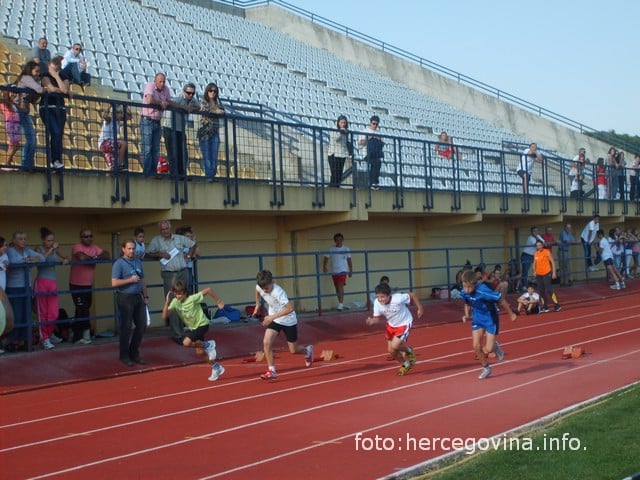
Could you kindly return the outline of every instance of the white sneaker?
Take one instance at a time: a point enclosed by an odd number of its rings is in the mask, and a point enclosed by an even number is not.
[[[340,302],[337,306],[337,310],[339,311],[343,311],[344,309],[344,305],[341,303]]]
[[[491,368],[488,364],[486,367],[484,367],[481,373],[478,377],[480,379],[484,379],[490,377],[492,373]]]
[[[54,347],[54,346],[50,339],[44,339],[42,343],[42,345],[43,349],[48,350],[53,349]]]
[[[497,341],[495,342],[494,353],[495,353],[498,360],[501,361],[503,360],[505,355],[499,343]]]
[[[206,342],[205,350],[208,356],[209,361],[215,361],[215,360],[217,356],[216,346],[216,342],[213,340],[209,340],[211,341]]]
[[[314,350],[312,345],[308,345],[306,348],[305,361],[306,367],[310,367],[313,363],[314,359]]]
[[[75,342],[74,341],[74,345],[88,345],[92,343],[92,342],[90,339],[88,340],[84,338],[82,338]]]
[[[611,287],[609,288],[616,290],[620,290],[621,288],[621,286],[617,283],[609,286]]]
[[[58,344],[62,342],[63,340],[55,335],[56,334],[52,334],[49,339],[53,344]]]
[[[58,169],[64,168],[64,164],[59,161],[55,161],[52,165],[53,168]]]
[[[621,282],[620,285],[621,289],[625,289],[626,288],[626,284],[623,282]]]
[[[587,270],[589,271],[587,272],[594,272],[598,270],[598,268],[594,265],[590,266],[589,266]]]
[[[208,379],[210,381],[215,381],[225,372],[225,368],[217,363],[212,366],[212,370],[211,375]]]

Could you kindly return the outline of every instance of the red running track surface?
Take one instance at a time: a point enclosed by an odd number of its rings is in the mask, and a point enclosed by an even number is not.
[[[135,479],[255,479],[361,479],[382,477],[447,453],[440,443],[435,449],[420,448],[419,439],[444,438],[478,439],[494,436],[567,407],[640,380],[640,312],[635,295],[590,300],[555,313],[521,317],[513,324],[503,314],[500,341],[508,356],[494,365],[491,379],[477,380],[481,368],[471,352],[469,324],[427,326],[417,321],[409,339],[417,354],[417,366],[405,377],[396,377],[397,363],[388,360],[382,326],[372,327],[372,334],[316,344],[316,358],[322,349],[335,349],[341,357],[333,362],[318,362],[306,370],[303,358],[283,351],[277,353],[278,379],[268,383],[257,378],[265,369],[264,363],[244,363],[240,358],[223,361],[227,373],[216,383],[208,382],[209,366],[202,364],[10,394],[0,397],[2,420],[0,427],[0,475],[6,478]],[[587,354],[579,359],[561,360],[562,347],[571,344],[584,345]]]

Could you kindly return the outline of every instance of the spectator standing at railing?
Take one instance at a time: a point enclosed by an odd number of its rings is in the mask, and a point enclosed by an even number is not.
[[[323,273],[329,273],[328,264],[330,259],[331,267],[332,277],[338,301],[337,310],[341,311],[344,310],[344,288],[346,284],[347,275],[351,278],[353,269],[352,264],[350,249],[343,244],[344,238],[341,233],[336,233],[333,238],[334,240],[334,246],[330,247],[329,253],[324,256],[323,265]]]
[[[577,155],[574,158],[571,165],[569,174],[571,198],[578,198],[583,196],[584,175],[586,164],[590,163],[589,159],[586,156],[586,148],[580,148]]]
[[[607,169],[604,158],[601,157],[597,159],[596,166],[596,177],[595,181],[597,192],[597,199],[604,200],[608,198],[608,180]]]
[[[438,142],[435,147],[436,151],[439,156],[446,158],[453,161],[454,155],[457,155],[457,148],[453,144],[453,138],[449,136],[446,131],[442,131],[438,138]]]
[[[210,83],[205,87],[204,96],[201,106],[201,111],[205,114],[200,116],[200,125],[197,132],[197,138],[199,142],[203,160],[205,175],[209,182],[213,182],[217,173],[218,153],[220,141],[219,131],[220,127],[220,121],[218,116],[225,114],[224,109],[220,102],[219,95],[219,87],[214,83]]]
[[[141,260],[144,259],[146,253],[146,249],[144,241],[145,239],[145,232],[143,227],[135,227],[133,233],[136,244],[135,253],[135,257]]]
[[[197,248],[197,243],[191,240],[185,236],[171,233],[171,222],[167,220],[158,223],[160,235],[155,236],[151,241],[146,256],[149,258],[154,258],[159,260],[161,265],[161,276],[163,280],[164,292],[165,297],[170,292],[171,292],[176,281],[181,280],[187,287],[190,292],[189,277],[186,261],[186,257],[193,257]],[[183,326],[181,320],[175,312],[170,312],[169,319],[170,332],[173,340],[181,346],[182,342]],[[185,248],[188,250],[185,255]]]
[[[541,162],[543,161],[543,156],[538,151],[537,143],[531,143],[528,148],[524,150],[521,157],[519,170],[516,172],[523,179],[523,195],[529,195],[529,186],[535,164],[536,161]]]
[[[44,91],[40,78],[40,75],[43,62],[39,64],[34,61],[30,61],[25,65],[16,81],[17,87],[31,90],[27,93],[20,93],[18,99],[18,108],[20,119],[20,124],[24,137],[22,155],[22,171],[32,171],[35,166],[34,161],[36,146],[36,135],[32,116],[31,115],[31,105],[37,102],[40,94]]]
[[[348,120],[345,115],[340,115],[336,122],[337,131],[330,131],[330,140],[328,150],[328,161],[330,169],[330,187],[339,187],[342,181],[343,172],[346,159],[353,158],[353,145],[349,138],[349,130]]]
[[[40,230],[42,244],[34,250],[43,255],[45,264],[37,266],[38,273],[34,282],[34,290],[39,323],[39,330],[42,347],[47,350],[54,348],[54,344],[59,343],[63,340],[54,334],[59,314],[59,306],[58,289],[55,266],[59,263],[67,264],[70,260],[58,250],[59,245],[55,240],[54,232],[44,226]]]
[[[571,246],[577,243],[573,234],[571,223],[566,223],[559,236],[558,253],[560,268],[561,285],[572,285],[570,260],[571,258]]]
[[[74,343],[85,345],[91,343],[90,321],[89,321],[96,262],[98,260],[106,260],[110,258],[110,253],[93,243],[93,232],[86,227],[80,230],[80,241],[72,246],[71,257],[72,262],[85,262],[71,264],[69,279],[69,287],[75,307],[75,317],[72,325]]]
[[[530,230],[530,234],[528,237],[520,257],[522,266],[521,271],[521,275],[519,287],[519,290],[523,292],[526,291],[528,280],[529,270],[533,262],[536,249],[536,241],[540,240],[544,243],[544,239],[539,234],[539,229],[534,225]]]
[[[51,60],[51,54],[48,48],[48,41],[46,37],[39,38],[36,46],[32,50],[32,61],[39,65],[41,72],[48,72],[48,65]]]
[[[64,97],[69,94],[69,84],[68,80],[63,80],[60,75],[62,58],[61,56],[55,56],[49,65],[48,72],[42,76],[42,85],[48,94],[41,97],[39,113],[41,118],[47,129],[51,154],[50,163],[54,168],[59,169],[65,167],[62,161],[63,139],[64,128],[66,123],[66,110]]]
[[[625,183],[626,177],[626,162],[624,156],[624,152],[619,151],[613,147],[610,147],[607,156],[609,175],[609,198],[614,201],[619,194],[619,199],[623,200],[624,198]]]
[[[124,241],[121,246],[122,256],[115,261],[112,267],[111,286],[116,289],[119,326],[119,360],[127,366],[131,366],[135,363],[140,364],[146,364],[145,360],[141,357],[139,349],[147,326],[147,314],[146,309],[149,298],[141,261],[135,255],[136,242],[133,238]],[[132,333],[131,329],[132,323],[135,327]]]
[[[377,130],[379,126],[380,119],[376,114],[370,118],[369,126],[365,129],[364,133],[358,140],[359,145],[363,146],[364,157],[369,166],[369,172],[370,188],[373,190],[379,190],[379,178],[383,156],[383,151],[384,143]]]
[[[5,163],[8,168],[12,169],[14,156],[21,142],[20,125],[20,117],[18,108],[16,104],[18,97],[17,91],[4,90],[2,93],[2,100],[0,103],[0,110],[2,111],[5,122],[5,129],[7,136],[7,146]],[[9,87],[15,88],[16,84]]]
[[[630,200],[635,200],[640,199],[640,154],[636,154],[633,161],[631,166],[630,179]]]
[[[90,85],[91,81],[91,76],[87,73],[88,63],[83,54],[83,46],[79,43],[75,43],[65,54],[63,58],[61,77],[70,81],[83,87]]]
[[[192,83],[187,83],[183,88],[182,95],[175,96],[172,101],[176,109],[165,115],[162,121],[162,127],[168,159],[172,174],[177,175],[181,178],[184,177],[188,160],[186,131],[188,124],[193,124],[190,114],[200,109],[200,103],[195,95],[196,91],[196,86]]]
[[[165,85],[166,81],[166,76],[162,73],[156,73],[153,82],[148,83],[144,89],[142,103],[148,105],[153,105],[161,108],[142,107],[140,128],[142,144],[143,170],[143,175],[148,178],[151,177],[160,178],[157,174],[158,157],[160,153],[161,123],[165,109],[171,104],[171,94],[169,88]]]
[[[594,215],[581,232],[581,241],[583,246],[585,262],[587,271],[592,272],[598,269],[593,263],[591,256],[591,246],[596,239],[597,232],[600,227],[599,222],[600,218],[599,215]],[[599,161],[604,159],[598,159]]]
[[[5,238],[0,236],[0,290],[4,291],[6,288],[7,270],[9,266],[9,261],[7,253],[8,244]]]
[[[101,134],[98,140],[98,146],[100,150],[104,155],[107,167],[111,170],[116,166],[115,159],[117,155],[117,169],[123,169],[125,165],[125,158],[127,150],[127,142],[120,138],[117,138],[120,130],[120,124],[125,118],[122,108],[117,108],[115,121],[112,116],[112,107],[102,113],[103,120]],[[132,118],[129,111],[126,119]]]
[[[30,277],[30,268],[22,265],[44,262],[44,256],[27,246],[27,234],[23,231],[15,231],[12,237],[12,241],[7,251],[9,263],[6,292],[10,299],[15,319],[15,326],[9,337],[9,343],[6,348],[7,351],[26,351],[28,338],[31,333],[31,325],[30,306],[31,302],[30,289],[31,282]]]

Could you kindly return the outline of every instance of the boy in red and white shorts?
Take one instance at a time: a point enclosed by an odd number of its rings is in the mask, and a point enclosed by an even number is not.
[[[413,302],[417,308],[417,317],[422,318],[423,310],[421,303],[413,292],[406,293],[391,293],[391,287],[387,284],[379,284],[375,290],[376,297],[373,308],[373,316],[366,319],[367,325],[372,325],[379,322],[382,317],[386,319],[385,334],[389,354],[400,362],[401,366],[397,373],[398,376],[402,376],[409,372],[415,363],[415,355],[412,348],[406,344],[413,321],[413,316],[407,305]]]

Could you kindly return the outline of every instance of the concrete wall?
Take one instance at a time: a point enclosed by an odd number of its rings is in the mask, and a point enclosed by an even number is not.
[[[349,61],[374,70],[398,82],[404,83],[411,88],[521,135],[558,152],[565,157],[572,158],[580,147],[587,148],[589,157],[594,161],[598,156],[605,156],[609,146],[571,129],[505,102],[437,73],[358,41],[309,21],[274,5],[246,9],[246,18],[261,22],[312,46],[326,50]]]

